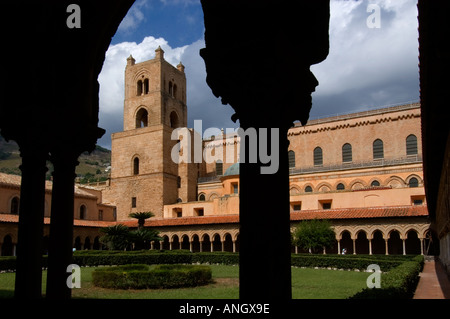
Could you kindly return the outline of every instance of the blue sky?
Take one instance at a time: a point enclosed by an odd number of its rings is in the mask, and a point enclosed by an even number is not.
[[[312,95],[313,105],[309,119],[360,111],[419,100],[417,0],[357,0],[353,1],[331,0],[330,35],[330,53],[326,60],[319,64],[311,66],[311,70],[319,81],[319,85]],[[105,135],[99,141],[99,145],[110,148],[110,134],[123,129],[123,74],[127,58],[131,53],[138,63],[153,58],[155,49],[160,46],[164,49],[166,60],[174,65],[181,61],[186,67],[187,87],[188,126],[193,128],[193,121],[197,119],[203,120],[203,130],[209,127],[226,128],[237,128],[238,124],[232,122],[230,118],[234,112],[230,106],[221,104],[220,100],[213,96],[210,89],[205,83],[206,75],[204,63],[199,54],[199,50],[204,47],[203,35],[204,31],[203,16],[200,0],[137,0],[124,19],[115,35],[107,52],[103,68],[99,76],[100,90],[100,127],[107,129]],[[369,28],[367,20],[371,18],[373,11],[369,10],[371,4],[375,4],[379,10],[379,28]],[[278,39],[267,38],[267,46],[271,49],[274,45],[283,46]],[[294,70],[296,61],[292,61]]]

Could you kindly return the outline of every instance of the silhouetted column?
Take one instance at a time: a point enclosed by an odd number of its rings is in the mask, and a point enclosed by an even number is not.
[[[50,299],[69,299],[71,295],[71,289],[67,287],[66,281],[69,275],[66,268],[72,263],[74,204],[74,190],[75,168],[78,164],[78,154],[66,153],[68,154],[52,154],[51,160],[54,166],[50,232],[47,283],[47,293],[46,297]]]
[[[329,0],[304,1],[299,11],[290,3],[281,4],[277,1],[201,0],[205,22],[205,48],[199,51],[206,64],[207,82],[216,97],[221,97],[223,104],[229,104],[236,112],[231,119],[238,122],[245,133],[241,134],[240,179],[240,298],[257,300],[278,299],[287,300],[291,298],[290,222],[288,148],[287,131],[297,119],[306,125],[311,107],[311,95],[318,83],[309,69],[311,65],[323,61],[328,54]],[[256,130],[248,142],[243,145],[244,137],[249,130]],[[276,39],[273,46],[267,45],[267,38]]]
[[[42,253],[43,223],[45,204],[45,175],[47,170],[46,165],[46,153],[41,150],[23,150],[21,147],[22,164],[20,167],[22,174],[18,232],[17,255],[17,262],[15,282],[15,298],[41,298],[42,282]]]

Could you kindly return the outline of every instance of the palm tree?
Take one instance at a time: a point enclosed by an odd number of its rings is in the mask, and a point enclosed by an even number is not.
[[[138,220],[138,230],[140,230],[144,228],[145,220],[147,219],[155,216],[152,212],[148,211],[149,212],[142,212],[130,213],[128,217],[135,218]]]
[[[138,229],[129,233],[130,239],[134,244],[134,248],[135,250],[148,249],[149,245],[152,241],[160,241],[163,239],[157,235],[160,233],[156,230],[152,229],[147,229],[141,228],[143,229]]]
[[[100,241],[108,246],[109,249],[114,250],[123,250],[127,248],[130,243],[129,231],[128,227],[122,224],[117,224],[117,225],[106,227],[100,229],[101,233],[102,232],[106,234],[100,238]]]

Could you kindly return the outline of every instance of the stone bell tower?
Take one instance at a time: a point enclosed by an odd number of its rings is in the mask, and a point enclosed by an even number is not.
[[[155,58],[138,64],[131,55],[127,59],[125,71],[124,127],[122,132],[112,134],[111,183],[109,189],[104,191],[104,200],[117,206],[117,220],[127,220],[130,213],[137,212],[151,211],[158,217],[163,217],[163,205],[183,201],[192,200],[192,196],[187,196],[188,181],[192,179],[187,178],[189,169],[182,164],[178,165],[171,158],[171,152],[177,141],[171,139],[172,132],[176,127],[187,127],[186,87],[186,79],[183,66],[180,61],[176,68],[164,60],[164,51],[159,47],[155,51]]]

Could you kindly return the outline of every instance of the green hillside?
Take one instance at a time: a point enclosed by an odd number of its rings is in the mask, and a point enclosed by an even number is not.
[[[99,181],[105,181],[109,176],[109,168],[111,161],[111,151],[102,147],[97,145],[95,150],[91,154],[83,153],[78,160],[80,164],[77,166],[76,172],[79,182],[83,183]],[[0,172],[17,175],[21,175],[21,172],[19,168],[21,161],[19,149],[18,145],[14,141],[6,142],[0,134]],[[51,174],[53,170],[52,164],[49,161],[47,165],[48,166],[47,179],[51,179]]]

